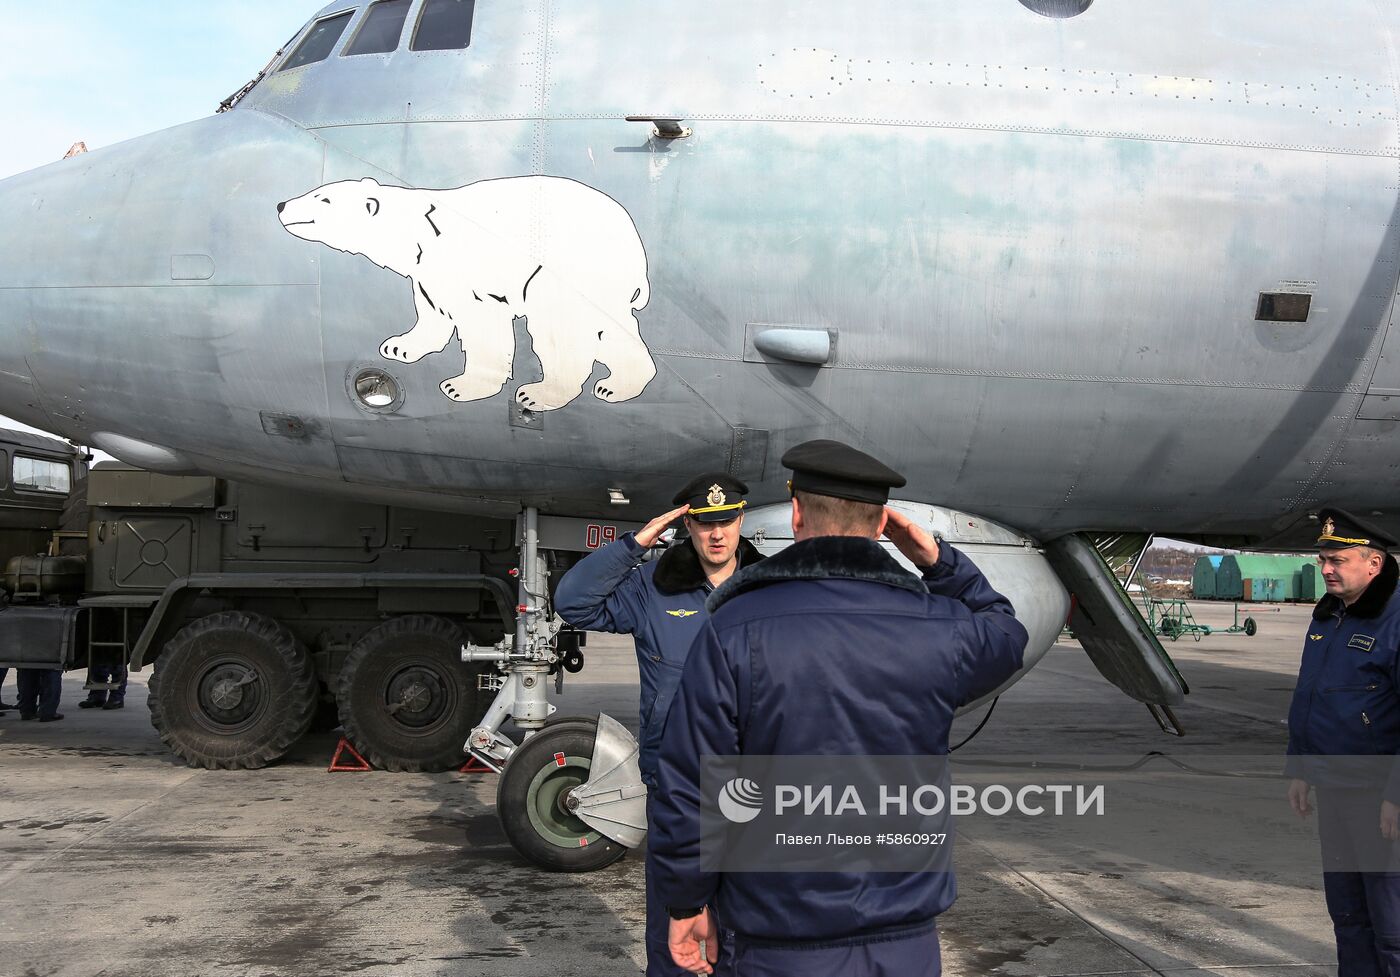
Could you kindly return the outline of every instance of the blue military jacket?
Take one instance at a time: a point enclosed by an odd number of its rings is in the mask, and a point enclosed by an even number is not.
[[[566,573],[556,589],[555,610],[574,628],[632,635],[639,665],[640,689],[640,764],[644,782],[654,783],[656,753],[664,723],[690,647],[708,614],[704,604],[712,590],[692,544],[687,539],[671,547],[659,559],[642,564],[646,552],[631,533],[586,557]],[[738,551],[740,567],[752,565],[764,559],[748,540],[741,539]]]
[[[994,590],[971,561],[946,542],[922,580],[905,570],[874,541],[849,536],[806,539],[726,581],[710,599],[711,619],[700,629],[663,737],[649,844],[662,897],[671,909],[693,908],[717,902],[720,918],[745,938],[799,943],[838,940],[861,943],[931,919],[952,905],[956,893],[951,873],[711,873],[700,866],[700,758],[730,755],[945,755],[955,709],[995,689],[1020,668],[1028,635],[1007,599]]]
[[[1288,774],[1323,786],[1384,788],[1387,798],[1400,803],[1400,776],[1389,776],[1389,785],[1377,781],[1389,764],[1381,766],[1325,762],[1321,757],[1394,755],[1400,752],[1400,596],[1395,589],[1400,572],[1393,557],[1387,556],[1381,572],[1350,607],[1331,594],[1317,603],[1303,647],[1299,676],[1289,712]],[[1369,783],[1350,783],[1361,770]]]

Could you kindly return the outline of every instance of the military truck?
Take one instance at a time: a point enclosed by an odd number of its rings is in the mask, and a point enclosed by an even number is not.
[[[86,516],[83,498],[89,456],[65,442],[31,433],[0,429],[0,565],[5,571],[0,584],[0,668],[43,664],[70,651],[61,645],[71,610],[48,606],[51,593],[74,594],[84,585]],[[21,614],[10,613],[12,602],[39,605]]]
[[[24,516],[34,524],[29,537],[12,539],[4,585],[8,602],[0,612],[0,665],[80,669],[122,659],[135,669],[155,665],[148,688],[152,722],[166,744],[189,764],[217,768],[258,768],[281,757],[307,730],[341,725],[356,748],[378,768],[406,771],[443,770],[462,764],[464,743],[500,685],[498,669],[461,661],[462,644],[491,646],[516,625],[518,552],[514,518],[492,519],[355,501],[211,477],[160,474],[109,461],[94,465],[86,480],[87,525],[80,557],[37,556],[59,525],[57,500],[70,498],[81,456],[70,446],[47,439],[50,454],[20,452],[25,440],[15,439],[13,464],[68,466],[66,480],[53,467],[47,488],[21,485],[19,466],[9,481],[46,514]],[[623,526],[560,520],[549,526],[552,559],[566,563],[622,532]],[[583,635],[561,634],[561,664],[577,671]]]

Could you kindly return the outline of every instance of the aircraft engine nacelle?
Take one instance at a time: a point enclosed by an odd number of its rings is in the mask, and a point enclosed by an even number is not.
[[[973,560],[995,589],[1012,600],[1017,617],[1030,634],[1021,670],[993,692],[959,711],[967,712],[1013,685],[1045,655],[1061,632],[1069,613],[1070,599],[1066,589],[1035,542],[1023,534],[984,517],[934,505],[892,500],[889,504],[941,539],[948,541]],[[784,503],[754,508],[745,515],[743,532],[765,556],[776,553],[793,542],[790,505]],[[913,567],[888,540],[881,543],[902,565],[913,571]]]

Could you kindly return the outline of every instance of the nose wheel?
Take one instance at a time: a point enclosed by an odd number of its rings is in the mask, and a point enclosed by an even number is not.
[[[586,824],[579,814],[581,800],[578,792],[589,781],[598,723],[588,719],[569,719],[548,724],[514,751],[499,780],[496,810],[507,837],[518,852],[534,864],[553,871],[580,872],[598,870],[620,859],[627,849]]]

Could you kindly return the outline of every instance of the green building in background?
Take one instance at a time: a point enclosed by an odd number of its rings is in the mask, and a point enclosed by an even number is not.
[[[1217,573],[1216,594],[1218,599],[1275,602],[1315,599],[1302,597],[1300,579],[1305,567],[1315,566],[1313,558],[1296,555],[1256,555],[1242,554],[1223,556]]]
[[[1217,575],[1223,556],[1218,554],[1199,557],[1193,570],[1192,586],[1193,590],[1193,597],[1197,599],[1215,599],[1217,595]]]
[[[1299,579],[1299,600],[1303,602],[1314,603],[1319,600],[1325,593],[1325,586],[1320,574],[1320,570],[1315,561],[1309,561],[1301,569]]]

